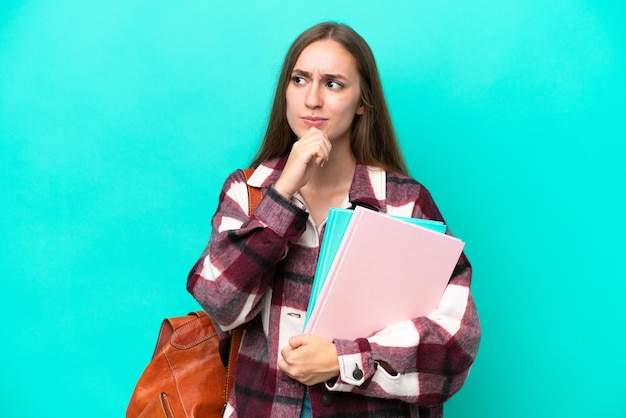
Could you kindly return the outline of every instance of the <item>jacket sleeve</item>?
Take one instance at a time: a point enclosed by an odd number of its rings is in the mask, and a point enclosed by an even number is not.
[[[271,283],[276,263],[285,257],[290,243],[297,241],[304,231],[308,214],[271,188],[264,190],[264,196],[253,214],[248,217],[248,194],[246,182],[242,172],[238,171],[230,175],[226,181],[221,192],[217,210],[212,220],[212,233],[205,250],[190,272],[187,281],[187,289],[206,311],[213,320],[219,324],[223,331],[230,330],[254,318],[262,308],[260,301]]]
[[[425,406],[433,406],[443,403],[462,387],[477,353],[481,331],[476,309],[470,289],[472,269],[464,252],[459,259],[438,306],[429,316],[416,318],[393,324],[378,332],[355,341],[336,339],[335,343],[339,354],[340,374],[337,380],[326,384],[327,389],[361,394],[372,397],[397,399]],[[428,191],[422,188],[413,213],[414,217],[443,220]]]

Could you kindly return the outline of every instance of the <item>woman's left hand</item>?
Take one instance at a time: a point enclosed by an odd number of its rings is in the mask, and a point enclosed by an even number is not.
[[[289,376],[303,384],[310,386],[329,380],[339,375],[340,372],[336,347],[332,342],[325,338],[308,334],[293,336],[289,341],[289,346],[284,347],[281,351],[282,358],[278,363],[279,368]]]

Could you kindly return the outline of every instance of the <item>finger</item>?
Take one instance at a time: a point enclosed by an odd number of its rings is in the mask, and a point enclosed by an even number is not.
[[[323,133],[319,132],[319,133],[309,138],[303,139],[301,143],[298,144],[298,148],[301,152],[323,158],[328,159],[332,150],[332,144]]]
[[[278,362],[278,366],[280,370],[288,374],[287,372],[288,366],[288,365],[284,359],[280,359]]]
[[[305,138],[307,138],[322,134],[323,136],[324,134],[322,131],[315,127],[310,127],[308,131],[300,138],[297,139],[299,140]]]
[[[283,359],[287,359],[290,355],[290,354],[293,350],[291,346],[289,345],[284,347],[283,347],[280,352]]]
[[[302,346],[305,342],[301,335],[297,335],[292,337],[289,339],[289,344],[292,349],[296,349]]]
[[[299,138],[297,142],[304,143],[319,142],[324,143],[327,147],[331,147],[331,143],[326,134],[322,131],[316,128],[312,127],[300,138]]]
[[[321,149],[329,150],[333,147],[331,143],[323,133],[320,132],[305,136],[301,138],[293,144],[293,148],[297,150],[304,150],[313,148],[317,147]]]
[[[294,156],[294,160],[299,161],[304,164],[308,164],[313,161],[316,165],[320,165],[329,159],[330,155],[330,146],[317,142],[301,146],[296,149],[294,148],[295,153]]]

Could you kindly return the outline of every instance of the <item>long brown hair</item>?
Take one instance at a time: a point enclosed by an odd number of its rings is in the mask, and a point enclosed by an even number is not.
[[[310,28],[297,37],[289,49],[284,60],[277,86],[266,132],[260,149],[253,161],[252,166],[256,167],[265,160],[283,155],[288,152],[296,138],[288,123],[286,115],[286,91],[295,64],[302,51],[313,42],[328,39],[338,42],[355,58],[361,81],[361,100],[365,109],[363,115],[356,115],[353,122],[351,136],[352,151],[361,163],[380,167],[388,171],[409,173],[399,147],[383,92],[382,86],[373,53],[364,39],[349,26],[332,22],[324,22]]]

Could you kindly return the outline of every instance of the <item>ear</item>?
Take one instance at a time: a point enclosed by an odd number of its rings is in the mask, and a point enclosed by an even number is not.
[[[365,107],[362,102],[357,108],[355,114],[358,115],[363,115],[365,110]]]

